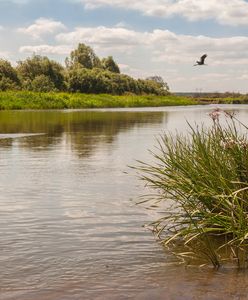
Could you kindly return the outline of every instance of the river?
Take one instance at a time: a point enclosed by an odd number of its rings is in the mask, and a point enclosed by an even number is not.
[[[136,159],[148,162],[152,159],[148,149],[153,150],[156,145],[156,139],[164,132],[177,130],[183,132],[188,131],[186,121],[209,124],[210,120],[208,114],[214,106],[125,109],[34,111],[0,111],[0,300],[48,300],[97,299],[101,300],[142,299],[248,299],[248,277],[246,271],[238,271],[233,267],[226,267],[217,271],[210,268],[185,267],[176,263],[173,255],[162,248],[153,235],[144,225],[158,218],[158,212],[136,203],[145,192],[144,182],[139,180],[134,170],[129,167],[137,164]],[[234,110],[242,121],[248,125],[248,106],[241,105],[219,106],[225,109]]]

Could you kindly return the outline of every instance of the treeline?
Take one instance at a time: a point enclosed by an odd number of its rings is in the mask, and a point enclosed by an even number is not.
[[[65,67],[53,60],[45,56],[34,55],[22,61],[18,61],[15,68],[6,60],[0,58],[0,91],[13,90],[22,90],[40,92],[62,92],[99,93],[104,93],[121,95],[126,93],[143,94],[165,95],[169,93],[168,85],[163,80],[160,76],[153,76],[146,79],[134,79],[126,74],[121,74],[118,66],[112,56],[101,59],[95,54],[92,48],[83,44],[79,44],[77,48],[71,52],[65,61]]]

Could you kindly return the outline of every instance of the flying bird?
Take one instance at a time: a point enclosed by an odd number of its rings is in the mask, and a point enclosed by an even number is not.
[[[202,55],[199,61],[196,61],[196,64],[193,66],[202,65],[206,65],[204,62],[207,56],[207,54],[203,54],[205,55]]]

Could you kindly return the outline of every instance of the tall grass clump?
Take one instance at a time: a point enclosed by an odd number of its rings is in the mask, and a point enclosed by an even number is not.
[[[210,114],[213,121],[212,126],[208,127],[189,124],[189,134],[185,135],[179,134],[165,134],[159,138],[157,150],[153,151],[154,162],[150,164],[140,162],[138,169],[141,177],[149,187],[157,190],[155,200],[165,207],[165,211],[160,219],[152,223],[154,229],[163,244],[171,247],[179,256],[189,259],[203,257],[217,267],[221,266],[225,260],[235,260],[240,268],[244,268],[248,266],[247,260],[248,256],[248,141],[246,133],[247,127],[236,118],[234,114],[222,112],[218,109]],[[225,123],[220,122],[219,117],[220,113],[225,114]]]

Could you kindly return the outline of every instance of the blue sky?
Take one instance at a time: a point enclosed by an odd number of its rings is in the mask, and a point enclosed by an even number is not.
[[[99,57],[112,55],[119,65],[122,72],[137,78],[145,78],[152,75],[161,75],[173,91],[225,91],[248,92],[248,1],[242,0],[99,0],[0,0],[0,57],[8,59],[14,64],[18,61],[26,58],[34,53],[44,55],[63,63],[65,58],[80,42],[91,46]],[[208,66],[192,67],[196,60],[204,53],[208,54],[206,62]]]

